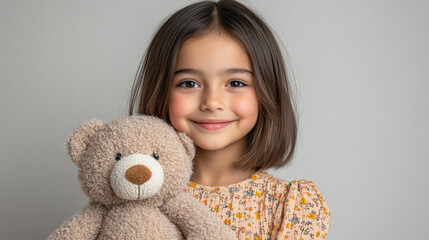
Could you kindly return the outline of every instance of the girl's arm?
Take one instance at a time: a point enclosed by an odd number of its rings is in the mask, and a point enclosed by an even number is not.
[[[63,239],[72,240],[80,240],[95,239],[99,233],[101,225],[106,209],[100,204],[94,203],[90,203],[84,208],[80,211],[76,213],[69,219],[63,223],[61,227],[56,230],[55,232],[51,233],[47,240],[65,240]]]
[[[198,200],[183,192],[174,197],[173,197],[168,200],[161,206],[161,210],[181,229],[185,237],[190,240],[203,239],[223,239],[221,240],[236,239],[230,230],[228,226],[224,224],[211,212],[209,208],[201,204]]]

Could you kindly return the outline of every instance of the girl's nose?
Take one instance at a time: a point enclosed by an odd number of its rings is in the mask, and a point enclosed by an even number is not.
[[[217,89],[214,87],[209,87],[203,92],[202,97],[202,99],[200,105],[200,109],[203,111],[220,111],[224,109],[225,108],[223,98],[223,94],[221,89]]]

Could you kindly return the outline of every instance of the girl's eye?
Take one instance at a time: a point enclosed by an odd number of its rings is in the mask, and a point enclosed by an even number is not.
[[[177,86],[187,88],[192,88],[199,87],[199,85],[194,81],[185,81],[181,83]]]
[[[228,86],[235,87],[241,87],[246,86],[243,82],[235,80],[230,82],[226,85]]]

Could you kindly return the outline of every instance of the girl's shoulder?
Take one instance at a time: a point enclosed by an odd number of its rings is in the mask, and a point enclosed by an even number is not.
[[[274,191],[278,193],[286,193],[290,196],[297,195],[295,196],[301,195],[308,196],[309,194],[318,193],[315,195],[321,195],[316,185],[312,180],[304,179],[287,181],[280,178],[275,177],[271,174],[265,170],[261,170],[263,171],[258,172],[251,177],[255,182],[256,184],[264,186],[269,190]]]
[[[261,172],[259,177],[264,180],[267,185],[267,194],[272,196],[279,195],[279,206],[276,212],[276,223],[280,228],[277,236],[282,239],[293,236],[297,238],[301,237],[303,239],[323,239],[326,237],[330,224],[330,212],[327,203],[315,183],[311,180],[306,179],[287,181],[274,177],[266,172]]]
[[[215,192],[222,191],[228,192],[237,191],[257,191],[263,194],[275,194],[280,197],[284,195],[293,198],[300,196],[309,197],[309,195],[316,194],[316,196],[322,197],[315,184],[313,181],[305,179],[288,181],[275,177],[271,174],[264,170],[260,170],[248,178],[242,181],[237,183],[224,186],[207,186],[198,184],[190,181],[188,187],[197,191],[204,191]]]
[[[265,203],[276,202],[276,205],[292,205],[296,200],[300,203],[307,203],[307,206],[320,206],[327,211],[327,205],[324,198],[313,181],[306,179],[287,181],[276,177],[264,170],[260,170],[248,178],[238,183],[225,186],[207,186],[201,185],[191,182],[189,184],[188,192],[192,191],[195,193],[218,193],[230,196],[231,198],[244,196],[261,198],[262,197],[268,198],[270,201]]]
[[[319,190],[315,183],[311,180],[306,179],[287,181],[273,176],[265,171],[262,171],[259,176],[264,182],[267,187],[268,194],[271,191],[284,196],[282,199],[284,205],[290,208],[294,211],[304,209],[309,210],[313,210],[317,208],[325,214],[330,215],[326,201],[322,194]]]

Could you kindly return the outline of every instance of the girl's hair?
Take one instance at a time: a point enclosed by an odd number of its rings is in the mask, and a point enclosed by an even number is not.
[[[294,153],[297,135],[297,124],[285,63],[281,51],[271,30],[259,16],[238,2],[230,0],[220,0],[219,2],[205,1],[195,3],[187,6],[177,11],[163,23],[154,36],[142,60],[135,79],[129,104],[129,115],[133,115],[137,107],[137,113],[156,116],[165,120],[171,124],[168,114],[168,108],[169,98],[177,55],[183,42],[192,37],[197,37],[214,30],[227,32],[244,46],[253,65],[255,81],[255,87],[259,102],[259,108],[258,119],[254,127],[247,136],[248,148],[245,154],[235,163],[235,167],[255,170],[282,167],[291,160]]]

